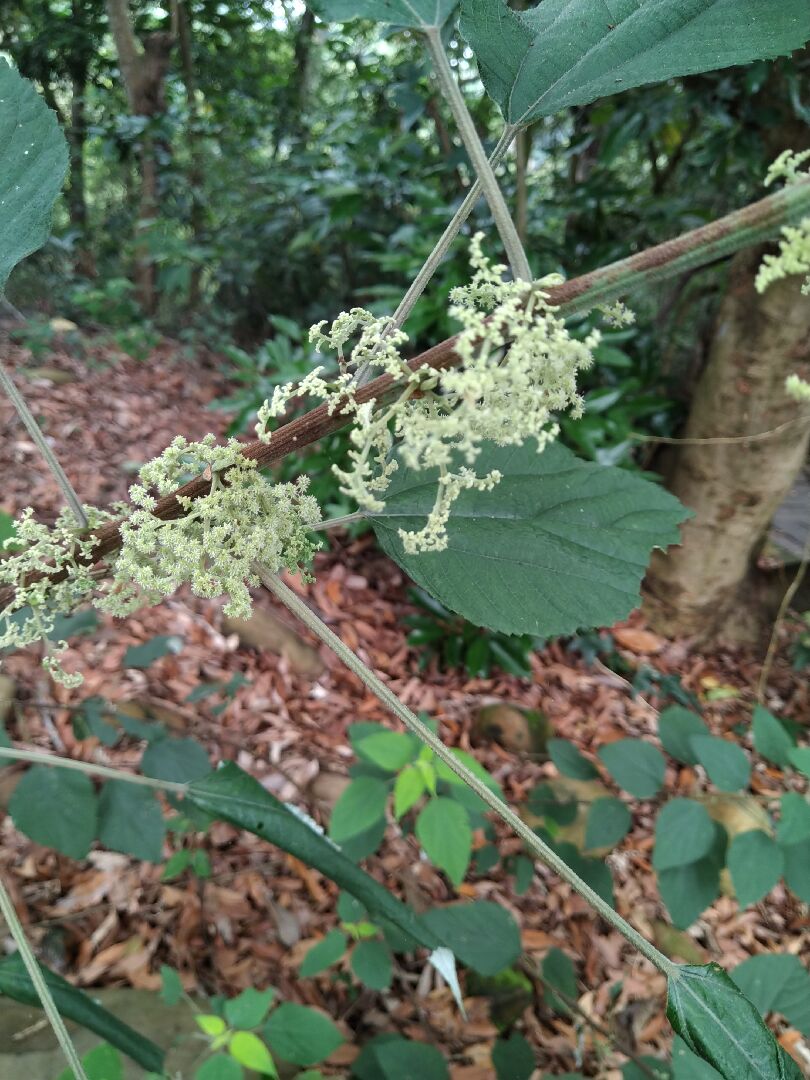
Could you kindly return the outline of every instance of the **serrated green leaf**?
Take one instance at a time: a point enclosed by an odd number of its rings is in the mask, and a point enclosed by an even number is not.
[[[9,812],[16,827],[37,843],[53,848],[65,855],[75,859],[83,859],[87,854],[97,832],[97,800],[92,781],[82,773],[35,764],[24,775],[15,789],[9,803]]]
[[[461,31],[476,55],[484,85],[510,124],[518,125],[640,85],[785,54],[803,45],[810,37],[810,14],[803,0],[781,0],[777,6],[766,0],[625,0],[610,5],[589,0],[545,0],[536,7],[520,12],[509,9],[503,0],[462,0]]]
[[[465,491],[452,506],[446,551],[406,555],[397,531],[421,528],[436,496],[436,473],[399,467],[386,494],[386,508],[372,519],[381,546],[422,588],[473,623],[510,634],[567,635],[580,628],[612,624],[638,605],[640,583],[652,549],[679,542],[678,525],[689,513],[664,489],[624,470],[585,463],[557,442],[538,454],[533,439],[518,447],[499,447],[487,442],[475,465],[480,475],[497,468],[504,477],[491,492]]]
[[[547,743],[547,749],[553,763],[562,774],[573,779],[584,780],[590,780],[598,777],[599,773],[595,766],[583,756],[575,745],[568,740],[560,738],[550,738]]]
[[[332,930],[320,941],[307,951],[300,968],[300,976],[305,977],[310,977],[318,974],[339,961],[346,951],[347,943],[347,937],[339,930]]]
[[[164,1051],[145,1035],[136,1031],[94,1001],[91,996],[73,986],[40,963],[41,970],[61,1016],[93,1032],[147,1070],[163,1074]],[[41,1009],[41,1002],[19,953],[0,959],[0,994],[26,1005]]]
[[[790,754],[796,744],[780,722],[775,716],[762,706],[758,706],[754,709],[752,726],[754,747],[759,754],[776,765],[783,767],[790,764]]]
[[[328,21],[343,22],[359,18],[366,18],[403,27],[418,29],[441,28],[456,8],[459,0],[313,0],[312,7],[320,17]]]
[[[714,1067],[727,1080],[801,1080],[801,1072],[793,1061],[781,1049],[754,1006],[742,993],[725,971],[715,964],[700,967],[682,966],[668,978],[668,995],[667,1014],[673,1027],[691,1050]]]
[[[98,804],[98,838],[103,845],[111,850],[125,853],[146,861],[160,862],[166,829],[162,811],[153,791],[145,787],[140,787],[125,781],[110,780],[103,785]]]
[[[772,889],[782,875],[785,862],[783,852],[771,837],[761,830],[751,830],[735,835],[728,849],[728,868],[739,905],[743,908],[760,900]]]
[[[699,762],[705,769],[712,783],[723,791],[736,791],[746,788],[750,780],[751,766],[749,759],[741,747],[727,740],[710,735],[693,735],[690,741]]]
[[[642,740],[633,738],[627,738],[602,746],[597,752],[599,757],[612,777],[620,787],[638,798],[650,798],[657,794],[663,784],[666,766],[665,760],[657,748]]]
[[[371,989],[381,991],[388,989],[392,983],[393,972],[391,951],[384,942],[372,939],[358,942],[352,951],[350,963],[352,971],[360,982]]]
[[[520,933],[514,919],[502,906],[489,901],[477,901],[472,903],[451,904],[445,907],[432,909],[424,914],[423,921],[436,936],[440,944],[448,947],[461,962],[483,976],[494,975],[512,964],[519,955],[521,950]]]
[[[632,819],[629,809],[621,800],[611,797],[594,800],[589,809],[586,822],[585,841],[585,850],[612,847],[621,842],[631,827]]]
[[[244,990],[234,998],[226,1001],[224,1005],[225,1017],[230,1027],[240,1029],[251,1029],[259,1026],[265,1019],[275,996],[275,992],[272,988],[262,991],[249,987]]]
[[[53,208],[66,176],[68,161],[67,143],[54,114],[45,104],[30,81],[21,77],[17,70],[0,57],[0,294],[4,291],[10,272],[24,257],[40,248],[48,238]]]
[[[415,829],[416,835],[430,860],[443,870],[455,885],[460,885],[468,868],[472,849],[472,834],[467,811],[452,799],[438,796],[430,799],[422,809],[417,817]]]
[[[304,1066],[316,1064],[331,1054],[344,1040],[340,1032],[330,1019],[319,1011],[286,1001],[272,1012],[264,1028],[264,1035],[274,1054],[285,1061]]]
[[[711,850],[716,838],[715,824],[702,804],[688,798],[673,798],[661,808],[656,821],[653,867],[658,871],[684,866],[704,858]]]
[[[329,826],[329,834],[334,841],[341,843],[367,830],[384,818],[389,789],[385,781],[365,777],[361,777],[352,781],[340,796],[333,809]]]

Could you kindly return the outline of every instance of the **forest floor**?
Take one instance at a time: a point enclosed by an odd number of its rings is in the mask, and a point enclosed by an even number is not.
[[[212,994],[275,985],[283,998],[325,1008],[348,1037],[324,1071],[344,1076],[364,1040],[385,1030],[437,1044],[450,1061],[453,1080],[491,1077],[490,1051],[497,1033],[486,998],[469,998],[463,1021],[445,984],[423,963],[399,967],[390,992],[374,993],[328,975],[301,980],[296,972],[306,950],[336,923],[334,886],[296,860],[221,823],[196,840],[211,858],[211,877],[161,880],[162,868],[98,849],[77,863],[28,841],[5,816],[0,827],[0,871],[44,960],[80,985],[159,989],[161,963],[177,968],[190,992]],[[345,728],[356,720],[392,721],[359,682],[282,613],[281,647],[256,649],[223,621],[220,605],[182,594],[124,620],[103,619],[97,632],[73,639],[64,666],[84,672],[85,685],[69,693],[44,677],[35,648],[16,653],[3,662],[15,690],[6,725],[18,744],[125,767],[135,767],[142,747],[129,738],[111,749],[73,734],[71,706],[96,694],[204,742],[214,761],[231,756],[273,793],[325,823],[352,759]],[[597,661],[590,664],[556,641],[532,657],[532,677],[467,678],[463,672],[419,671],[419,654],[407,645],[408,582],[367,535],[353,541],[339,537],[317,557],[315,584],[292,583],[412,708],[436,716],[445,742],[473,750],[518,806],[537,782],[557,774],[551,762],[473,738],[476,710],[495,701],[544,711],[555,735],[571,739],[586,752],[614,739],[655,733],[660,697],[633,693],[630,682]],[[17,378],[82,499],[99,505],[124,497],[138,465],[158,453],[179,432],[191,438],[225,430],[228,416],[207,406],[228,387],[212,361],[189,361],[167,342],[142,363],[90,345],[81,359],[56,349],[44,370],[22,350],[11,350]],[[669,1045],[664,980],[554,875],[539,867],[527,892],[516,897],[512,878],[499,868],[464,881],[460,896],[493,899],[516,914],[529,970],[555,945],[577,965],[580,1016],[559,1016],[536,993],[520,1023],[547,1075],[577,1070],[610,1080],[621,1077],[621,1043],[638,1054],[665,1055]],[[674,957],[691,963],[720,958],[727,967],[765,950],[807,955],[810,943],[808,911],[779,884],[762,903],[743,911],[725,894],[685,933],[671,931],[651,866],[655,801],[638,803],[631,832],[610,857],[618,910]],[[738,651],[707,654],[648,632],[638,614],[612,633],[619,654],[631,669],[646,664],[697,696],[713,734],[725,734],[750,717],[761,654]],[[47,521],[59,506],[59,495],[26,434],[3,399],[0,403],[0,507],[13,513],[30,504]],[[389,828],[381,853],[365,867],[417,906],[450,902],[457,897],[441,873],[417,856],[414,841]],[[768,705],[780,715],[807,724],[810,713],[808,681],[792,671],[783,650],[772,672]],[[182,638],[182,649],[142,670],[122,666],[124,650],[161,634]],[[188,703],[188,695],[202,682],[227,682],[238,673],[246,681],[217,716],[217,697]],[[703,782],[693,770],[669,765],[667,793],[688,793]],[[801,1035],[776,1018],[780,1041],[801,1060]],[[778,788],[778,772],[766,769],[754,773],[754,794]],[[0,773],[0,813],[20,770],[15,766]],[[520,843],[502,834],[501,853],[520,851]],[[273,601],[261,594],[257,610],[273,613]]]

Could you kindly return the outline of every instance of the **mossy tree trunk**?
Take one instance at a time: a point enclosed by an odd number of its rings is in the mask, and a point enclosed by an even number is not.
[[[684,439],[733,438],[769,431],[796,420],[770,438],[749,441],[678,446],[672,456],[667,485],[696,515],[684,526],[682,546],[655,555],[647,578],[645,605],[650,622],[665,635],[691,635],[702,641],[750,642],[756,640],[767,627],[778,601],[771,579],[757,568],[757,557],[774,512],[792,486],[807,456],[810,426],[799,419],[810,411],[790,400],[784,390],[785,377],[795,371],[807,378],[810,370],[810,300],[801,295],[799,278],[777,282],[761,296],[754,290],[754,278],[763,250],[742,252],[733,262],[728,289],[719,311],[706,368],[694,391]]]

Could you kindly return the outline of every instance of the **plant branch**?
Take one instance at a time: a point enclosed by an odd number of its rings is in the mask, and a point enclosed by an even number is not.
[[[566,317],[591,308],[597,304],[610,302],[639,288],[681,274],[685,269],[704,265],[773,236],[784,225],[810,212],[810,181],[803,181],[706,225],[620,261],[546,290],[549,302],[557,306],[561,315]],[[263,468],[271,466],[347,425],[351,419],[338,408],[330,412],[324,403],[279,428],[267,444],[259,440],[243,444],[241,453]],[[201,475],[158,501],[153,514],[163,520],[177,519],[185,513],[177,497],[198,498],[209,494],[211,482]],[[460,361],[454,350],[455,338],[449,338],[413,358],[409,363],[412,368],[425,365],[440,369],[456,366]],[[94,563],[116,551],[121,543],[119,522],[109,522],[95,531],[96,543],[87,562]],[[358,403],[384,399],[396,390],[397,382],[389,375],[381,375],[358,390],[356,397]],[[0,611],[13,596],[13,589],[0,590]],[[42,578],[40,573],[26,578],[26,584]],[[58,581],[64,576],[54,574],[51,580]]]
[[[434,27],[426,29],[424,34],[438,84],[453,114],[462,140],[491,210],[497,228],[503,242],[509,264],[515,279],[531,280],[531,272],[524,249],[494,172],[481,143],[472,117],[456,80],[442,42],[440,30]]]
[[[40,451],[63,494],[80,527],[84,529],[88,528],[88,522],[80,500],[55,455],[25,400],[2,363],[0,361],[0,384],[12,403],[29,434]]]
[[[59,757],[55,755],[37,751],[30,751],[0,746],[0,759],[4,758],[15,761],[52,766],[84,773],[91,776],[122,781],[184,796],[187,791],[187,784],[161,780],[108,767],[73,759]]]
[[[7,924],[44,1011],[73,1074],[75,1080],[87,1080],[87,1076],[62,1018],[59,1013],[41,970],[33,954],[10,896],[4,884],[0,878],[0,911]]]
[[[560,858],[507,804],[455,757],[444,744],[355,654],[280,578],[257,565],[257,571],[265,587],[278,599],[310,630],[337,655],[348,668],[359,677],[366,687],[426,745],[518,835],[537,858],[552,869],[595,909],[599,915],[615,929],[659,970],[668,976],[676,974],[676,966],[628,923]]]

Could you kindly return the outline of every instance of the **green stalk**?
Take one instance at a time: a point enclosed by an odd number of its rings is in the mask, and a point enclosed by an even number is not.
[[[492,167],[487,157],[461,91],[456,80],[442,43],[440,30],[434,27],[423,31],[439,86],[453,114],[461,137],[491,210],[495,223],[504,245],[508,261],[515,279],[531,280],[531,272],[526,255]]]
[[[661,953],[627,922],[584,881],[509,807],[463,764],[459,762],[444,744],[341,640],[281,579],[258,565],[257,571],[265,587],[342,660],[392,713],[400,719],[425,744],[517,834],[538,859],[551,868],[596,910],[598,914],[616,930],[660,971],[669,977],[677,977],[677,966]]]
[[[0,878],[0,911],[18,948],[21,958],[39,998],[47,1018],[76,1080],[88,1080],[85,1071],[62,1018],[59,1013],[41,970],[29,945],[10,896],[4,884]]]
[[[65,498],[80,527],[86,529],[89,524],[81,503],[67,476],[53,452],[29,407],[2,363],[0,363],[0,384],[6,393],[35,444],[40,451]]]
[[[108,779],[117,780],[168,792],[182,796],[187,792],[187,784],[160,780],[108,767],[73,759],[57,757],[56,755],[35,751],[28,751],[5,747],[0,747],[0,759],[6,759],[50,766],[81,772],[87,775]]]

